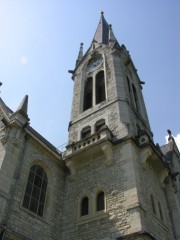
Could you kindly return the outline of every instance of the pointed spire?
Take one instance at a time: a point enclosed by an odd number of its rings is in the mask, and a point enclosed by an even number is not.
[[[76,61],[76,66],[77,66],[79,62],[80,62],[83,57],[83,43],[80,43],[80,48],[77,60]]]
[[[112,26],[113,25],[109,24],[109,42],[116,42],[117,41],[112,30]]]
[[[27,115],[28,103],[28,95],[25,95],[25,96],[22,101],[17,110],[17,112],[21,111],[20,112],[25,114],[26,115]]]
[[[108,44],[109,27],[109,26],[107,22],[104,17],[104,12],[101,12],[101,15],[99,23],[95,34],[93,40],[95,42],[104,44]]]
[[[28,108],[28,95],[26,95],[23,99],[16,111],[10,116],[10,120],[14,120],[15,119],[19,121],[21,123],[22,123],[23,126],[28,123],[30,119],[29,120],[27,112]]]

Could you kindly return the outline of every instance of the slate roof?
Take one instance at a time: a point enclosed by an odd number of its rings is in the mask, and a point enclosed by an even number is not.
[[[112,31],[112,26],[108,24],[105,18],[104,19],[104,14],[105,13],[101,12],[101,16],[100,19],[96,32],[94,36],[93,41],[99,43],[99,44],[103,44],[108,45],[109,43],[109,41],[116,41],[116,39]]]

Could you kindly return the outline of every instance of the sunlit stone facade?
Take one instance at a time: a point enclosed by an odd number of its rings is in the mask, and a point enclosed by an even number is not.
[[[74,84],[74,88],[71,118],[69,124],[69,137],[65,152],[60,152],[29,125],[29,118],[27,114],[28,97],[26,96],[15,112],[8,108],[4,102],[0,99],[0,239],[17,240],[68,240],[72,239],[81,240],[118,240],[122,239],[133,240],[138,239],[147,240],[151,239],[158,240],[180,240],[180,154],[169,129],[169,142],[161,148],[154,144],[142,93],[142,82],[139,78],[133,62],[124,45],[120,46],[113,33],[111,25],[108,25],[102,13],[100,20],[90,48],[83,56],[83,46],[81,45],[75,69],[70,71]]]

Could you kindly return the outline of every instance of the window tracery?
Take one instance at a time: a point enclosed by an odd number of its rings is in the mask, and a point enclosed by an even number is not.
[[[27,208],[29,210],[42,217],[43,215],[44,208],[46,195],[48,180],[47,176],[43,168],[38,165],[33,165],[30,169],[28,177],[28,181],[27,181],[25,193],[23,201],[23,207]]]

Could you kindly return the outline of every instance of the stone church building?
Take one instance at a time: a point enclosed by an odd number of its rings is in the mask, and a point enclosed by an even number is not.
[[[69,137],[65,152],[60,152],[49,142],[30,126],[28,114],[28,97],[26,96],[16,111],[12,111],[0,98],[0,239],[7,240],[135,240],[180,240],[180,154],[169,129],[168,144],[161,147],[154,144],[152,132],[150,126],[142,93],[143,82],[139,79],[136,68],[125,46],[119,44],[112,30],[105,19],[102,12],[91,46],[83,56],[83,47],[81,43],[75,69],[70,71],[74,84],[74,89],[71,116],[69,124]]]

